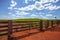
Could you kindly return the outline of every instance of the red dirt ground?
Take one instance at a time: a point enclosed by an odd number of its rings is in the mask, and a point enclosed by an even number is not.
[[[19,32],[14,33],[13,32],[12,37],[15,37],[15,40],[60,40],[60,25],[59,25],[53,30],[48,30],[44,32],[38,32],[40,31],[36,29],[30,30]],[[0,36],[0,40],[7,40],[7,36],[2,36],[1,38]],[[36,33],[35,34],[35,32],[36,32]]]

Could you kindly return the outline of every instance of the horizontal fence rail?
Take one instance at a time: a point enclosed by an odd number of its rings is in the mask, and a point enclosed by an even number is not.
[[[34,28],[36,27],[33,27],[35,25],[31,25],[31,23],[23,23],[21,24],[13,23],[12,28],[14,30],[12,30],[14,34],[14,32],[25,31],[30,29],[29,27],[32,27],[31,29],[36,29]],[[6,22],[1,22],[0,27],[0,36],[7,35],[8,33],[8,23]],[[39,25],[39,21],[33,21],[37,23],[36,24],[35,26],[40,26]],[[31,20],[30,22],[32,22]],[[25,30],[22,30],[23,29]],[[6,33],[6,31],[7,31],[7,32]]]
[[[8,22],[0,22],[0,36],[7,35],[8,33],[8,27],[7,29],[8,25]]]

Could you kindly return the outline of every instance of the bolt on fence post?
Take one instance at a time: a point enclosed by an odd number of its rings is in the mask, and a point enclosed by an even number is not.
[[[12,29],[12,20],[8,20],[8,40],[13,40],[11,39]]]

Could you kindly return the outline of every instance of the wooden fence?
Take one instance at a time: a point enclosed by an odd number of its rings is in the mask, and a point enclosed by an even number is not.
[[[3,36],[3,35],[8,35],[8,40],[13,40],[11,39],[11,34],[17,32],[25,31],[25,30],[37,29],[38,28],[40,31],[43,31],[43,21],[41,20],[39,22],[37,22],[37,25],[35,25],[36,27],[34,27],[34,25],[32,25],[31,23],[26,23],[24,24],[24,23],[23,24],[17,24],[15,23],[16,24],[12,23],[12,20],[8,20],[8,22],[2,22],[0,23],[0,36]],[[46,20],[46,22],[45,22],[45,29],[48,29],[49,26],[49,20]],[[51,28],[53,28],[53,21],[50,21],[51,22]],[[22,30],[22,28],[27,28]],[[37,27],[38,26],[38,27]]]

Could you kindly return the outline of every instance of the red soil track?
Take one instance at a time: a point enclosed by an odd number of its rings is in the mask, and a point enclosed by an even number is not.
[[[13,33],[11,36],[16,38],[18,38],[14,40],[60,40],[60,25],[59,25],[53,30],[48,30],[44,32],[38,32],[40,31],[36,29],[30,30],[19,32]],[[7,40],[7,36],[2,36],[1,38],[0,36],[0,40]],[[25,37],[20,37],[23,35],[25,35]],[[34,34],[29,34],[29,33],[33,33]],[[36,32],[38,33],[35,33]]]

